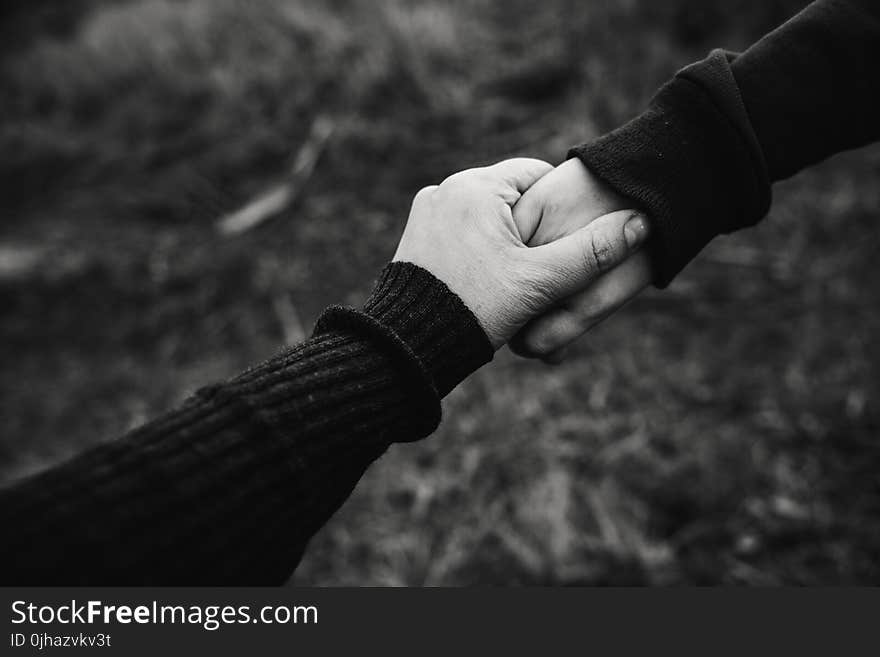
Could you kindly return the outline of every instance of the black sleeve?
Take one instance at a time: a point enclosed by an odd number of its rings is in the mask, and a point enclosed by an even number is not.
[[[880,139],[880,79],[876,64],[880,56],[880,3],[875,0],[819,0],[740,55],[715,50],[704,60],[686,67],[660,90],[644,113],[600,139],[569,151],[618,192],[639,202],[656,223],[651,247],[655,284],[663,288],[714,236],[752,225],[763,218],[769,208],[771,184],[836,153]]]
[[[334,307],[323,313],[313,337],[224,384],[203,389],[183,407],[127,435],[0,492],[0,520],[5,538],[0,543],[0,579],[4,585],[105,585],[280,584],[291,574],[308,541],[348,496],[366,468],[394,442],[414,440],[433,432],[440,418],[440,399],[467,375],[492,358],[493,350],[475,317],[443,283],[415,265],[394,262],[386,268],[363,311]]]

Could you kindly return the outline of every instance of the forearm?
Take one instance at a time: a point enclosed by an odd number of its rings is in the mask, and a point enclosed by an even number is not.
[[[731,67],[765,160],[771,182],[786,178],[806,167],[844,150],[864,145],[880,138],[880,77],[877,67],[880,56],[880,3],[875,0],[822,0],[812,4],[796,17],[762,39],[736,58]]]
[[[772,183],[837,152],[880,139],[880,96],[876,92],[878,78],[874,65],[880,52],[880,4],[867,0],[821,0],[738,56],[716,51],[708,58],[684,69],[658,92],[647,111],[612,133],[570,151],[616,191],[639,202],[655,222],[651,250],[655,284],[665,286],[714,236],[751,225],[767,214]]]
[[[391,266],[361,313],[338,312],[325,315],[312,338],[227,383],[202,390],[186,406],[134,432],[0,493],[0,517],[8,531],[1,547],[4,584],[278,584],[291,573],[311,536],[341,505],[367,467],[393,442],[417,439],[433,431],[439,419],[439,399],[464,377],[492,357],[492,351],[478,323],[458,298],[430,274],[409,265]]]

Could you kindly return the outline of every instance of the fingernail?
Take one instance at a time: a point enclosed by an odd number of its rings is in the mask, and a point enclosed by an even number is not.
[[[647,238],[648,232],[648,224],[644,216],[638,213],[634,213],[627,221],[624,226],[624,233],[627,244],[630,249],[637,247]]]

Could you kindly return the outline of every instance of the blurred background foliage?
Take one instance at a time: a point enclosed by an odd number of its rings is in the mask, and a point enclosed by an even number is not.
[[[414,191],[459,169],[520,153],[559,161],[568,148],[632,117],[675,70],[715,47],[742,48],[804,5],[803,0],[594,0],[459,0],[317,1],[219,0],[18,0],[2,3],[0,35],[0,307],[0,477],[8,482],[97,442],[108,440],[178,402],[200,385],[230,375],[306,334],[323,306],[332,302],[360,303],[397,240]],[[315,539],[293,582],[300,584],[880,584],[880,463],[877,342],[880,314],[875,282],[880,241],[880,150],[875,147],[845,154],[776,187],[772,217],[757,229],[716,241],[666,292],[648,292],[591,334],[564,365],[549,368],[503,353],[446,399],[444,425],[430,440],[393,448],[367,474],[346,506]],[[336,127],[292,202],[273,220],[231,237],[217,232],[216,221],[286,178],[319,117]]]

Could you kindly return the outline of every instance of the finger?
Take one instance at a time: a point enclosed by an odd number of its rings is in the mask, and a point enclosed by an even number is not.
[[[605,184],[597,180],[579,159],[572,158],[559,165],[548,175],[538,181],[524,193],[513,208],[514,219],[523,237],[530,246],[538,246],[557,239],[578,227],[586,225],[600,216],[616,210],[625,209],[631,204]],[[532,241],[540,226],[548,220],[559,228],[545,231],[538,242]]]
[[[528,249],[529,257],[538,264],[537,275],[543,279],[537,282],[548,296],[549,302],[562,300],[583,289],[638,250],[648,236],[648,222],[642,214],[633,210],[624,210],[603,215],[584,227],[567,236],[539,247]]]
[[[543,185],[540,183],[525,191],[512,207],[512,216],[524,243],[528,243],[534,235],[542,221],[545,207],[545,198],[539,188]]]
[[[571,346],[565,346],[541,358],[541,359],[544,364],[553,366],[561,364],[567,359],[571,351]]]
[[[510,201],[511,205],[530,187],[541,178],[553,169],[552,165],[542,160],[531,158],[511,158],[484,168],[484,172],[504,183],[517,193],[514,198]]]
[[[511,349],[520,356],[556,361],[565,355],[558,353],[582,335],[619,309],[651,283],[650,262],[646,252],[642,251],[634,255],[600,278],[588,288],[574,294],[557,307],[531,321],[519,331],[511,343]]]

